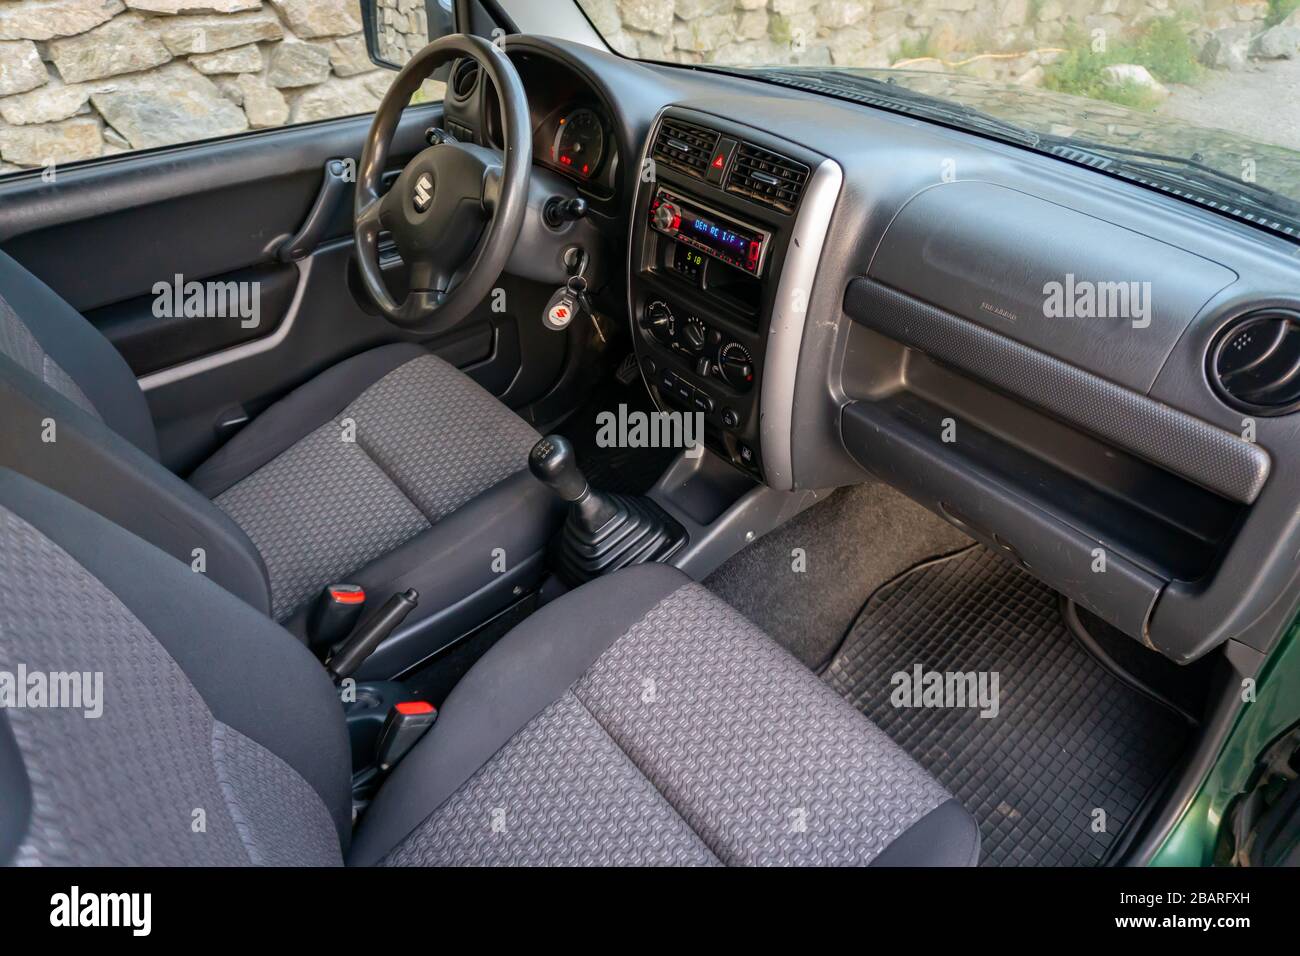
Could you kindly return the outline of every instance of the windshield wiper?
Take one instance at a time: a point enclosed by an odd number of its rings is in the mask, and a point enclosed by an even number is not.
[[[1188,158],[1155,151],[1098,143],[1070,140],[1067,148],[1073,151],[1091,153],[1100,156],[1124,170],[1172,179],[1210,191],[1219,199],[1250,204],[1261,203],[1276,212],[1288,214],[1292,216],[1300,215],[1300,203],[1283,194],[1257,183],[1252,183],[1201,161],[1199,152]]]
[[[967,131],[979,132],[1024,146],[1039,147],[1044,139],[1042,135],[977,109],[912,90],[892,80],[882,80],[852,72],[803,70],[796,68],[740,68],[726,67],[724,71],[757,78],[803,90],[831,95],[867,105],[952,125]]]
[[[1197,159],[1184,159],[1175,155],[1075,140],[1063,140],[1048,146],[1047,151],[1051,154],[1178,197],[1269,229],[1292,239],[1300,238],[1300,205],[1288,196],[1258,184],[1246,182],[1226,172],[1204,164]]]

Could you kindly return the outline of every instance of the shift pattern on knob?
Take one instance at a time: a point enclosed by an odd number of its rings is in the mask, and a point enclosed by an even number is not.
[[[564,500],[575,502],[583,498],[588,493],[588,482],[577,464],[575,451],[568,440],[558,435],[550,435],[538,440],[529,454],[529,466],[533,475]]]

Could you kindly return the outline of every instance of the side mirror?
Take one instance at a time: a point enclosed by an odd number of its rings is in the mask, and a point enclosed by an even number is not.
[[[454,0],[359,0],[369,58],[378,66],[392,70],[400,70],[415,54],[432,40],[455,32]]]

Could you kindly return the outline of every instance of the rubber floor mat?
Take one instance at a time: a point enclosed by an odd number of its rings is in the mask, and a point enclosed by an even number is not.
[[[1189,736],[1186,722],[1163,705],[1126,685],[1098,662],[1067,631],[1055,592],[980,545],[910,570],[876,589],[825,673],[828,682],[940,780],[978,820],[982,834],[981,865],[1094,865],[1105,861],[1150,794],[1172,768]],[[916,681],[918,664],[922,674],[984,674],[987,688],[997,674],[997,716],[981,717],[981,706],[911,706],[939,702],[906,697],[903,692]]]

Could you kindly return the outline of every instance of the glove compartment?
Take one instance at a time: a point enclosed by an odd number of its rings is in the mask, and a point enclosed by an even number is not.
[[[967,181],[931,187],[908,201],[885,233],[866,275],[849,282],[843,304],[849,323],[835,390],[841,396],[840,433],[845,449],[865,470],[917,499],[1129,635],[1150,645],[1152,613],[1169,582],[1209,582],[1269,476],[1267,453],[1241,437],[1147,396],[1157,374],[1208,300],[1236,278],[1230,269],[1135,232],[1006,187]],[[1089,286],[1110,295],[1123,282],[1134,295],[1089,305],[1077,295]],[[1164,652],[1184,661],[1208,648],[1190,646]],[[1074,307],[1056,308],[1054,286]]]

